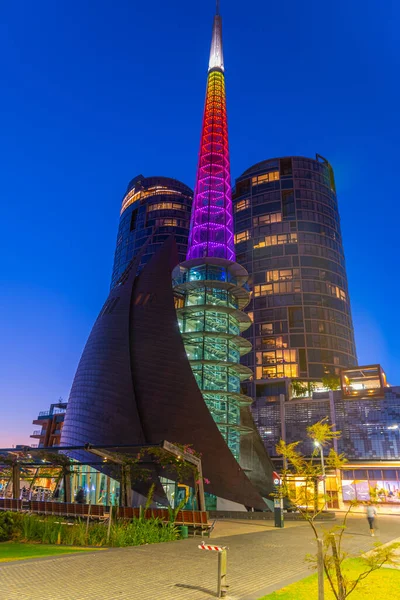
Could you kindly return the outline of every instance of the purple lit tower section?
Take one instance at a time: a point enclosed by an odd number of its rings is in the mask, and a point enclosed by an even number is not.
[[[191,220],[187,260],[206,257],[216,257],[235,261],[230,165],[227,120],[224,69],[222,39],[222,17],[217,13],[214,20],[207,86],[198,166]]]
[[[251,399],[241,393],[241,382],[252,375],[251,370],[240,364],[240,357],[251,351],[251,344],[239,335],[251,325],[250,317],[242,311],[249,301],[249,292],[242,287],[248,277],[246,270],[235,262],[235,257],[228,139],[222,39],[222,22],[218,8],[214,19],[199,160],[191,219],[187,259],[173,271],[178,319],[188,357],[195,377],[204,399],[223,437],[237,460],[241,458],[241,435],[252,433],[252,429],[242,425],[241,412],[251,403]]]

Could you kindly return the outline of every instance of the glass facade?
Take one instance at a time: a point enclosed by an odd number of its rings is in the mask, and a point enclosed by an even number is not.
[[[240,424],[240,406],[251,403],[251,398],[241,394],[241,382],[251,376],[251,370],[240,364],[241,357],[251,350],[251,344],[239,335],[251,324],[251,319],[241,310],[249,301],[249,294],[242,286],[247,277],[246,271],[237,264],[221,259],[217,265],[215,257],[187,261],[176,268],[173,275],[178,319],[188,357],[197,383],[208,407],[219,429],[235,457],[240,458],[240,435],[249,430]]]
[[[372,500],[378,504],[383,504],[396,505],[400,504],[400,469],[392,468],[375,468],[357,468],[353,469],[347,468],[341,472],[342,479],[341,484],[343,501],[347,502],[356,500],[360,502]]]
[[[400,388],[387,388],[383,399],[365,399],[343,400],[335,404],[336,419],[337,427],[342,433],[342,437],[338,444],[340,448],[349,458],[365,460],[384,459],[399,460],[400,454]]]
[[[284,390],[274,390],[282,395],[261,396],[256,399],[253,406],[253,412],[258,429],[270,456],[277,457],[275,446],[283,436],[288,443],[300,441],[299,450],[309,456],[314,449],[312,443],[307,437],[307,426],[326,418],[342,433],[338,441],[338,451],[345,453],[348,460],[367,461],[387,460],[398,461],[400,456],[400,387],[385,388],[383,398],[344,399],[340,391],[333,392],[330,399],[329,392],[314,392],[313,397],[285,400]],[[282,429],[282,417],[285,423]]]
[[[126,194],[123,199],[114,260],[111,287],[114,287],[134,256],[139,252],[147,240],[152,237],[141,260],[141,266],[145,265],[171,234],[174,234],[178,249],[179,260],[184,260],[186,256],[190,222],[190,214],[193,196],[192,189],[177,180],[164,177],[153,177],[145,178],[140,174],[129,183]]]
[[[243,364],[254,370],[255,378],[248,386],[247,393],[255,398],[260,397],[260,388],[272,390],[273,379],[290,378],[306,381],[320,381],[324,376],[339,375],[339,370],[357,364],[353,328],[333,171],[329,163],[317,154],[316,160],[300,157],[291,157],[268,160],[253,166],[237,179],[233,196],[237,261],[246,268],[250,275],[250,287],[253,293],[251,302],[246,309],[252,316],[253,325],[244,335],[253,343],[253,351],[243,358]]]

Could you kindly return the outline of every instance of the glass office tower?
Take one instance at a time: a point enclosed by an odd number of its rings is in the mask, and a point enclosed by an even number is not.
[[[130,182],[122,202],[120,222],[118,231],[111,286],[113,288],[132,259],[140,250],[145,242],[152,236],[152,239],[142,257],[140,267],[144,266],[172,233],[175,237],[180,260],[184,260],[186,256],[190,221],[190,214],[193,196],[193,191],[183,183],[175,179],[158,176],[145,178],[140,174]]]
[[[235,225],[235,244],[237,261],[246,268],[251,277],[252,300],[246,309],[253,321],[252,327],[244,334],[253,345],[253,351],[241,360],[254,371],[255,377],[246,390],[256,401],[253,413],[257,422],[257,413],[265,403],[265,399],[284,394],[291,396],[289,390],[308,385],[315,388],[324,377],[339,375],[339,370],[357,364],[352,319],[333,170],[327,160],[317,154],[315,159],[300,157],[286,157],[267,160],[250,167],[237,179],[233,197]],[[294,380],[295,384],[289,389],[288,383]]]

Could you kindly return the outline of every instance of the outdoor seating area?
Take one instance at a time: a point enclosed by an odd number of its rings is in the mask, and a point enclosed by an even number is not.
[[[45,515],[72,517],[74,518],[81,517],[103,520],[109,517],[110,507],[102,505],[58,502],[52,501],[25,501],[17,499],[0,499],[0,511],[22,511]],[[176,526],[187,526],[190,532],[194,534],[199,533],[208,534],[214,525],[208,521],[208,514],[206,511],[188,510],[181,510],[176,514],[174,522]],[[127,519],[139,518],[141,512],[141,508],[125,507],[115,507],[112,514],[119,519]],[[142,510],[142,516],[147,519],[158,518],[164,522],[170,521],[171,517],[168,509],[157,508],[153,509]]]

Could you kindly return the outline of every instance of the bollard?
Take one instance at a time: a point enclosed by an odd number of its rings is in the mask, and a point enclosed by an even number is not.
[[[214,551],[218,552],[218,571],[217,594],[217,598],[222,598],[226,596],[228,586],[226,582],[227,574],[227,547],[222,547],[210,545],[206,545],[204,541],[197,547],[202,550],[207,550]]]
[[[227,570],[227,552],[225,548],[218,553],[218,581],[217,592],[218,598],[225,597],[228,587],[226,582]]]

